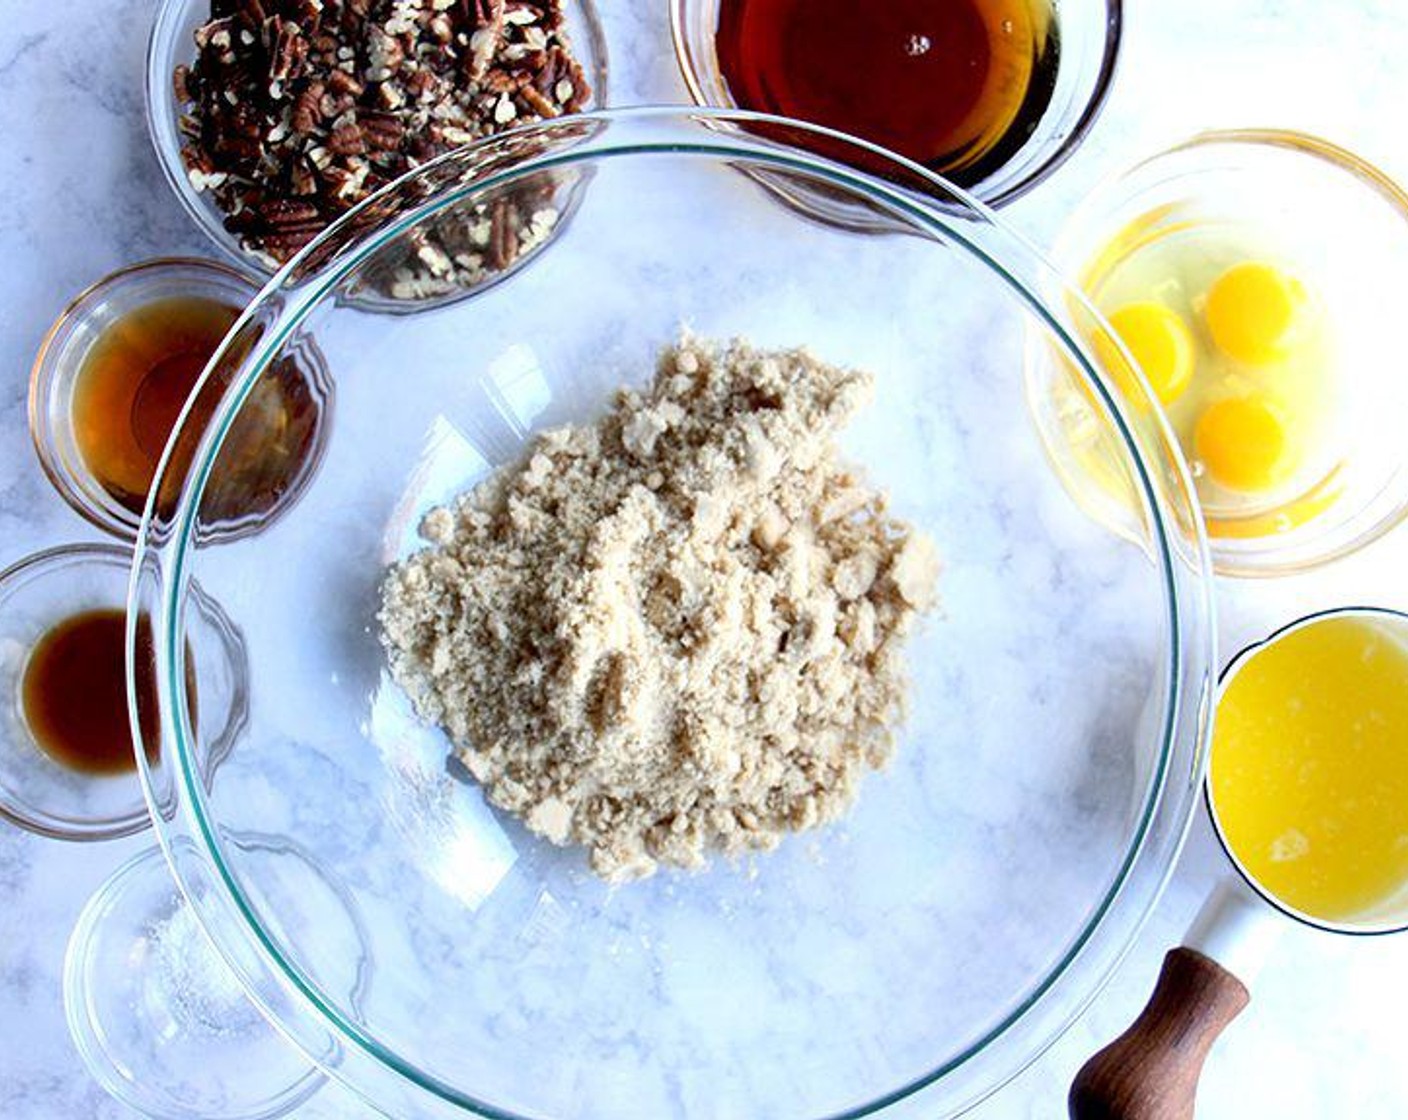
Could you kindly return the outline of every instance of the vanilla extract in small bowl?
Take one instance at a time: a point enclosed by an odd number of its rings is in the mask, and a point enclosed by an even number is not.
[[[0,817],[47,837],[75,840],[103,840],[136,832],[147,825],[147,808],[136,773],[137,759],[128,712],[126,681],[126,593],[131,564],[130,550],[115,545],[83,544],[57,547],[24,558],[0,573],[0,785]],[[154,699],[155,676],[149,671],[138,673],[137,691],[146,709]],[[139,647],[150,648],[151,629],[145,622],[139,629]],[[154,729],[143,724],[142,742],[155,745]]]
[[[21,684],[21,704],[26,724],[37,745],[55,761],[76,772],[102,776],[125,773],[136,769],[136,757],[128,718],[125,665],[126,613],[120,609],[93,609],[76,613],[52,626],[33,647],[27,658]],[[149,677],[138,683],[149,691],[152,683]],[[150,698],[138,710],[152,711]],[[153,735],[143,733],[144,740],[154,741]]]
[[[139,742],[149,769],[158,770],[164,762],[158,751],[156,649],[150,618],[138,615],[132,662],[138,717],[136,742],[129,708],[126,598],[132,562],[130,549],[110,544],[76,544],[53,548],[28,556],[0,572],[0,817],[41,835],[67,840],[104,840],[140,831],[149,823],[147,806],[137,772]],[[247,721],[249,671],[244,639],[222,608],[200,588],[194,588],[182,658],[183,686],[174,700],[190,732],[211,743],[199,761],[207,780],[232,750]]]

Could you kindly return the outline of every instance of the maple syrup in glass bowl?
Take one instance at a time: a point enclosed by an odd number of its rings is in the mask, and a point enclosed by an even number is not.
[[[672,0],[671,15],[676,54],[693,99],[702,105],[733,106],[808,121],[857,137],[920,164],[994,207],[1010,202],[1036,185],[1072,154],[1099,115],[1113,80],[1122,24],[1121,0],[902,0],[873,5],[842,0]],[[897,177],[894,166],[851,148],[849,157],[867,170]],[[816,150],[834,157],[837,153],[818,138]]]
[[[947,1115],[1000,1086],[1070,1023],[1119,960],[1161,892],[1198,799],[1213,662],[1209,565],[1190,480],[1156,408],[1128,411],[1079,339],[1104,332],[1080,297],[983,208],[951,190],[944,207],[809,151],[806,141],[850,142],[792,122],[727,111],[671,107],[561,119],[460,151],[380,196],[308,249],[252,305],[228,345],[241,355],[170,507],[143,526],[131,608],[152,615],[161,748],[142,770],[163,846],[199,917],[261,1006],[320,1064],[392,1116],[618,1120]],[[762,348],[806,345],[819,360],[875,372],[876,399],[848,428],[839,448],[942,553],[941,612],[910,639],[910,709],[889,768],[867,776],[843,822],[787,838],[775,853],[614,887],[592,875],[583,849],[558,847],[491,805],[438,729],[420,722],[388,672],[377,615],[386,567],[419,548],[423,515],[522,456],[539,432],[600,417],[619,391],[648,383],[660,353],[687,328],[704,338],[744,338]],[[204,533],[207,497],[230,465],[225,443],[259,383],[302,338],[323,352],[337,394],[325,453],[301,500],[263,532],[229,540]],[[577,191],[575,217],[529,262],[447,306],[380,315],[356,301],[358,285],[422,226],[544,181]],[[1030,330],[1066,352],[1105,406],[1145,519],[1134,540],[1085,515],[1050,468],[1025,406],[1023,350]],[[192,768],[201,746],[182,726],[182,654],[170,636],[196,579],[230,614],[249,644],[250,721],[207,791]],[[342,949],[323,937],[317,898],[288,897],[238,842],[253,833],[307,852],[356,909],[372,968],[360,1003],[344,997]],[[759,181],[776,175],[868,211],[876,233],[808,220]]]

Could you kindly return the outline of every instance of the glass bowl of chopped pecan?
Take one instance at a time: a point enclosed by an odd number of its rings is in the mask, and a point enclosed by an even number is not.
[[[591,0],[162,0],[149,41],[146,80],[147,124],[163,170],[184,208],[226,256],[271,274],[338,218],[396,178],[464,145],[524,124],[580,112],[606,104],[607,63],[605,40]],[[445,294],[479,272],[491,238],[480,223],[445,235],[399,264],[399,287],[376,292],[389,302]],[[520,205],[514,221],[534,247],[545,238],[530,228],[543,202]]]
[[[1070,1023],[1117,964],[1159,896],[1196,806],[1215,668],[1207,546],[1186,466],[1151,394],[1129,398],[1099,364],[1113,337],[1082,296],[982,205],[951,191],[943,207],[813,149],[856,142],[775,118],[688,107],[606,111],[532,125],[453,153],[375,196],[302,251],[259,296],[227,344],[238,365],[205,423],[176,433],[195,452],[141,532],[129,611],[152,618],[154,674],[160,742],[143,774],[157,830],[203,924],[289,1038],[390,1117],[644,1119],[951,1115],[1012,1076]],[[230,540],[203,531],[238,457],[225,434],[298,339],[316,343],[335,386],[325,449],[300,500],[262,532]],[[370,314],[358,295],[425,230],[457,212],[495,212],[527,191],[573,190],[577,210],[537,254],[442,305]],[[1026,404],[1025,355],[1032,334],[1065,356],[1099,408],[1139,515],[1129,536],[1086,514],[1051,467]],[[176,628],[193,580],[222,605],[249,645],[249,719],[210,791],[194,781]],[[240,841],[253,834],[306,851],[356,906],[373,972],[359,1005],[338,988],[349,958],[316,899],[290,895]],[[870,232],[810,220],[770,189],[777,180],[869,210]]]

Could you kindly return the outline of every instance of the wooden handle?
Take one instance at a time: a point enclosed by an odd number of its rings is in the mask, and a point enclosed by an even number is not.
[[[1068,1101],[1071,1120],[1192,1120],[1198,1081],[1207,1054],[1222,1031],[1249,1003],[1248,989],[1231,973],[1201,953],[1180,946],[1167,954],[1156,988],[1144,1010],[1125,1033],[1090,1059],[1075,1076]]]

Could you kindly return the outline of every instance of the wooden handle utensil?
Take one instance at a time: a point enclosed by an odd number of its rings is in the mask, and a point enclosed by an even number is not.
[[[1125,1033],[1090,1059],[1077,1074],[1068,1099],[1071,1120],[1192,1120],[1199,1076],[1209,1051],[1226,1026],[1246,1007],[1250,998],[1247,988],[1236,976],[1204,954],[1184,946],[1167,953],[1157,986],[1142,1013]]]

